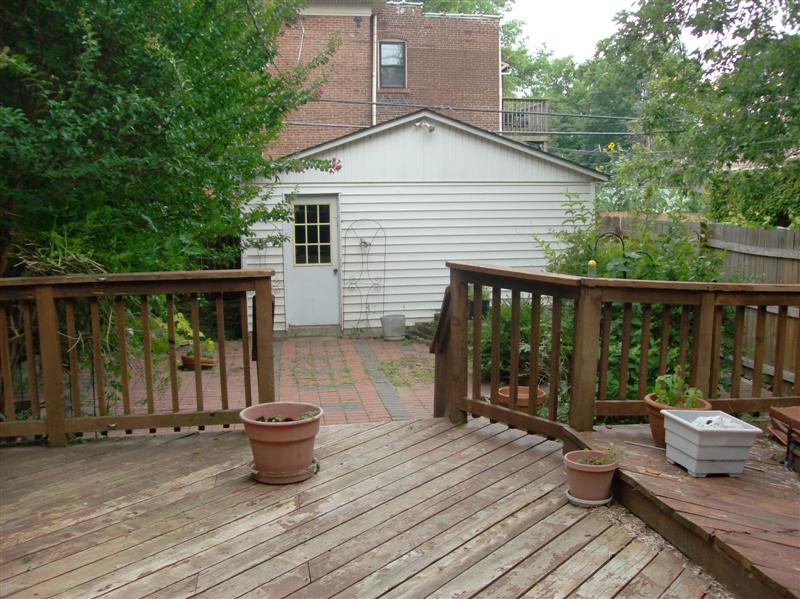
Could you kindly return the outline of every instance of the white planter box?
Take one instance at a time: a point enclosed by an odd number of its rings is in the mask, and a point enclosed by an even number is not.
[[[737,476],[742,473],[752,445],[756,438],[762,435],[762,430],[719,410],[702,411],[690,410],[662,410],[665,420],[666,460],[670,463],[676,463],[685,467],[691,476],[701,477],[710,474],[726,474]],[[710,421],[712,426],[705,425]],[[695,423],[699,419],[703,420],[699,423]]]

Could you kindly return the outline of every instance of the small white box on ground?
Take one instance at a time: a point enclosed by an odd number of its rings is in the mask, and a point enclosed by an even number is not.
[[[763,433],[760,429],[721,411],[715,410],[706,411],[692,410],[662,410],[665,420],[666,460],[671,463],[677,463],[685,467],[691,476],[704,476],[708,474],[728,474],[736,476],[742,474],[752,443]]]

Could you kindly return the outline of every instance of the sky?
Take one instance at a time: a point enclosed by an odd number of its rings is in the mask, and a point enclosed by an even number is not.
[[[596,42],[613,34],[616,28],[613,18],[615,14],[621,10],[630,10],[636,5],[636,0],[516,0],[513,10],[509,13],[509,17],[523,20],[527,23],[523,31],[528,38],[528,46],[534,48],[544,43],[558,56],[572,55],[579,62],[590,58],[594,53]]]

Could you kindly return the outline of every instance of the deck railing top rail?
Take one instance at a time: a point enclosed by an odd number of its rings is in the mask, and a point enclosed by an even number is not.
[[[615,288],[626,287],[632,289],[663,290],[672,291],[676,290],[702,292],[714,291],[721,292],[750,292],[754,293],[771,292],[800,292],[800,284],[719,283],[711,282],[670,281],[592,277],[584,277],[555,273],[550,273],[531,268],[514,268],[463,262],[446,262],[447,267],[467,273],[500,277],[567,287],[576,287]]]

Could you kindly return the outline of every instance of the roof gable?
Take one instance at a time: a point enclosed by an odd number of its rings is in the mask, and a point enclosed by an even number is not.
[[[578,175],[580,180],[608,181],[607,175],[547,152],[535,149],[497,134],[478,128],[458,120],[450,118],[428,109],[425,109],[385,122],[297,152],[294,156],[300,158],[329,156],[335,152],[341,153],[347,146],[361,146],[382,138],[385,140],[390,134],[409,130],[409,125],[413,126],[420,135],[435,135],[437,127],[483,142],[484,147],[493,146],[504,149],[506,154],[519,154],[536,159],[560,170],[570,171],[573,176]]]

